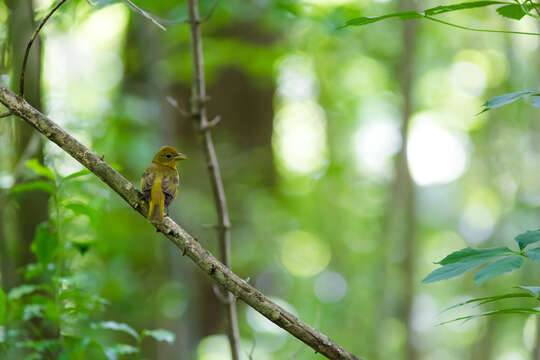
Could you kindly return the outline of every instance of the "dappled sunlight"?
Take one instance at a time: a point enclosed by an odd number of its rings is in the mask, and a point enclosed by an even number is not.
[[[302,174],[312,173],[321,170],[327,163],[327,158],[326,135],[325,128],[326,124],[324,112],[320,106],[314,102],[310,101],[296,102],[284,106],[276,115],[274,127],[273,144],[274,149],[281,163],[286,170]]]
[[[280,169],[299,174],[307,174],[314,173],[323,169],[327,163],[326,126],[326,116],[324,111],[315,100],[318,94],[318,82],[315,75],[311,59],[299,54],[292,54],[283,58],[277,65],[278,74],[277,83],[278,106],[274,120],[274,129],[272,138],[273,148],[279,160]]]
[[[336,272],[326,271],[319,275],[316,280],[314,286],[314,290],[315,294],[320,301],[326,303],[332,303],[341,301],[347,292],[347,282],[341,274]]]
[[[414,117],[408,145],[408,159],[413,179],[417,184],[422,186],[429,185],[449,183],[459,178],[467,170],[468,162],[467,141],[465,135],[448,131],[438,125],[429,117],[419,114]]]
[[[472,97],[480,96],[484,92],[486,85],[486,73],[481,67],[474,63],[467,61],[458,61],[452,65],[452,78],[455,91],[459,91],[464,95]]]
[[[373,96],[374,93],[385,91],[387,88],[389,74],[386,68],[381,63],[370,57],[360,56],[345,62],[339,67],[340,80],[347,93],[346,95],[361,96]]]
[[[304,231],[294,231],[286,234],[282,237],[281,252],[281,260],[286,269],[293,275],[300,277],[310,277],[316,275],[324,270],[330,262],[331,252],[327,244],[317,237],[315,234]]]
[[[423,332],[430,331],[436,324],[437,315],[438,311],[437,305],[435,299],[431,296],[427,294],[419,294],[415,296],[413,303],[411,325],[414,330],[418,332]]]
[[[538,321],[536,315],[530,315],[525,322],[523,329],[523,342],[527,350],[531,351],[534,349],[538,328],[537,330],[537,325]]]
[[[525,360],[529,359],[528,354],[525,352],[521,350],[521,351],[516,349],[515,351],[510,351],[499,355],[494,359],[497,360]]]
[[[249,306],[246,310],[246,316],[248,323],[252,329],[258,332],[270,333],[276,335],[281,335],[285,336],[286,332],[275,324]],[[281,299],[273,297],[272,300],[280,306],[286,310],[294,315],[298,315],[296,309],[291,305],[285,301]]]
[[[230,346],[226,335],[211,335],[202,339],[199,343],[197,349],[197,360],[231,360]],[[253,350],[252,359],[270,360],[272,359],[269,353],[268,353],[260,346],[253,347],[253,342],[241,340],[240,343],[240,360],[249,360],[249,355]]]
[[[318,83],[314,72],[312,59],[300,54],[293,54],[285,57],[278,63],[277,68],[278,73],[277,80],[278,92],[280,99],[286,102],[308,100],[317,98],[318,92]]]
[[[498,218],[500,210],[500,205],[496,195],[486,188],[477,188],[468,198],[460,219],[459,224],[460,232],[469,244],[476,245],[488,239],[492,234]]]
[[[369,116],[369,120],[361,125],[354,136],[354,144],[357,167],[362,171],[376,178],[389,178],[392,171],[392,157],[401,149],[401,138],[398,126],[396,122],[385,117],[379,118],[374,114],[376,116]]]
[[[474,359],[489,352],[495,360],[529,360],[539,345],[538,320],[530,315],[538,305],[534,288],[519,289],[520,284],[534,286],[540,239],[540,148],[539,95],[527,90],[538,88],[539,37],[503,33],[507,30],[539,32],[539,18],[510,19],[524,15],[518,3],[442,1],[397,3],[389,0],[271,0],[216,2],[209,1],[95,0],[64,1],[41,30],[28,59],[24,94],[30,106],[15,100],[26,42],[39,22],[60,0],[17,0],[0,0],[0,81],[3,85],[0,125],[0,352],[10,359],[39,358],[232,360],[306,360],[336,357],[343,350],[363,359],[443,360]],[[178,180],[172,164],[180,157],[175,150],[167,160],[151,162],[157,149],[168,144],[190,158],[178,164]],[[496,318],[486,311],[522,307],[533,309]],[[168,216],[151,224],[139,215],[149,208]],[[468,31],[429,20],[436,20],[497,31]],[[47,117],[88,148],[71,141],[47,121]],[[238,331],[239,357],[229,336],[230,325]],[[151,164],[143,179],[145,191],[139,192],[142,173]],[[202,20],[190,19],[196,6]],[[516,100],[504,93],[522,94],[527,97]],[[472,321],[451,321],[469,315]],[[107,163],[124,178],[108,170]],[[226,300],[228,290],[236,301]]]
[[[127,9],[122,4],[106,7],[92,14],[77,28],[67,33],[60,32],[53,28],[47,32],[47,44],[44,55],[44,84],[47,90],[47,107],[49,115],[60,121],[63,126],[74,122],[73,117],[82,115],[86,120],[84,126],[97,122],[102,114],[111,106],[104,93],[109,92],[119,84],[123,75],[123,63],[119,55],[122,50],[122,39],[127,23]]]

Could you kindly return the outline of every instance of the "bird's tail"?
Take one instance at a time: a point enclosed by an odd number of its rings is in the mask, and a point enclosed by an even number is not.
[[[152,199],[149,204],[149,206],[148,219],[152,222],[160,222],[163,220],[164,212],[164,196],[160,196],[157,200],[156,202]]]

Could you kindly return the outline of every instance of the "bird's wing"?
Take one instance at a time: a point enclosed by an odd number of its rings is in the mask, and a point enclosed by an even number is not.
[[[170,203],[177,195],[178,191],[179,177],[178,173],[175,169],[171,169],[164,174],[161,185],[162,190],[166,197],[165,202],[165,207],[167,207]]]
[[[156,174],[156,167],[154,163],[150,164],[143,174],[141,180],[141,189],[145,196],[149,197],[153,182],[154,182]]]

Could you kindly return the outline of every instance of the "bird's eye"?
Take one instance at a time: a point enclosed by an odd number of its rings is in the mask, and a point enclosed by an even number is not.
[[[167,154],[166,156],[169,160],[172,156],[171,154]]]

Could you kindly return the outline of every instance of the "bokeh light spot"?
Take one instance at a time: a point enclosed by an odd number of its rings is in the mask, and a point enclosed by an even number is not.
[[[391,174],[391,157],[400,149],[401,143],[401,138],[397,124],[392,121],[379,119],[378,121],[371,121],[362,125],[356,133],[354,137],[355,152],[357,161],[357,166],[360,170],[369,174],[375,177],[384,177]]]
[[[314,286],[314,290],[317,297],[321,302],[328,303],[338,302],[343,299],[347,292],[347,283],[343,276],[336,272],[332,272],[328,271],[323,273],[317,277]]]
[[[280,162],[286,170],[298,173],[311,173],[320,170],[326,165],[327,161],[326,132],[325,114],[318,104],[312,101],[304,101],[291,103],[286,105],[278,111],[275,121],[273,141],[273,146]]]
[[[408,159],[413,179],[419,185],[428,185],[449,183],[460,177],[467,170],[468,158],[465,136],[460,134],[451,132],[444,129],[428,118],[418,114],[411,130],[408,147]]]
[[[281,335],[285,336],[287,333],[282,329],[252,308],[248,307],[246,310],[246,318],[248,323],[253,330],[260,332],[272,334],[277,335]],[[295,315],[297,314],[296,309],[291,305],[285,301],[279,298],[271,297],[271,300],[283,308],[287,311]]]
[[[476,96],[480,96],[484,91],[486,86],[487,78],[485,70],[475,63],[467,61],[458,61],[452,65],[452,78],[455,89],[462,92],[464,95],[473,97]]]
[[[324,270],[330,262],[331,255],[330,248],[313,234],[303,231],[295,231],[285,235],[282,242],[281,255],[282,262],[288,271],[295,276],[308,277],[316,275]]]

